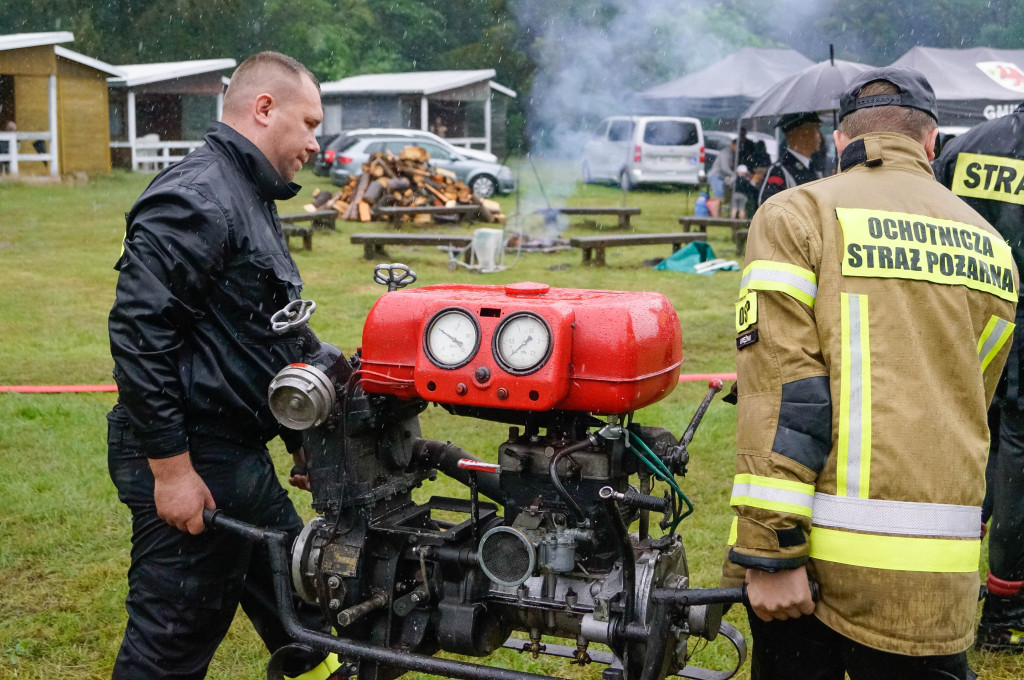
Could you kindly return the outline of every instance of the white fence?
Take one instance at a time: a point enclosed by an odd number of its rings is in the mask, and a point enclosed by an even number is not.
[[[204,144],[202,140],[150,141],[140,138],[133,144],[129,142],[111,142],[110,148],[125,148],[132,149],[132,170],[143,172],[158,172],[173,163],[181,160],[187,155]]]
[[[36,132],[32,131],[17,132],[0,132],[0,148],[6,148],[5,152],[0,154],[0,163],[7,163],[7,172],[13,175],[19,174],[19,164],[27,162],[53,162],[57,159],[53,152],[52,137],[49,131]],[[31,142],[32,152],[25,152],[20,149],[23,142]],[[44,148],[47,152],[41,153],[37,151],[38,146]]]

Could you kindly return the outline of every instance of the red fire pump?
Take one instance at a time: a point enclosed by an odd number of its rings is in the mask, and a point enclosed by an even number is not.
[[[683,436],[633,421],[633,412],[666,396],[675,387],[682,358],[680,321],[666,297],[653,293],[554,288],[534,282],[502,286],[444,284],[399,291],[416,276],[403,265],[380,266],[374,278],[390,287],[366,318],[360,352],[349,361],[334,347],[318,341],[304,324],[315,305],[299,301],[275,315],[275,331],[304,337],[307,361],[284,368],[270,385],[270,406],[281,424],[304,431],[314,508],[317,512],[286,554],[283,538],[211,512],[208,523],[267,542],[279,583],[279,606],[297,644],[340,654],[359,678],[393,678],[411,669],[460,678],[523,680],[539,676],[492,666],[432,657],[440,650],[484,658],[500,647],[565,656],[577,665],[602,664],[602,680],[655,680],[671,674],[694,678],[729,678],[735,673],[688,666],[688,638],[725,635],[736,648],[740,667],[746,653],[742,635],[721,620],[722,604],[741,600],[741,589],[691,589],[678,525],[693,508],[677,484],[689,461],[687,447],[720,382],[713,383]],[[417,415],[432,402],[454,415],[508,423],[509,437],[497,446],[497,463],[484,462],[454,444],[422,437]],[[334,636],[301,628],[288,595],[292,589],[309,602],[318,604],[335,629]],[[413,502],[411,491],[441,473],[466,485],[468,498],[433,497],[425,503]],[[650,532],[650,513],[661,515],[659,537]],[[652,495],[656,479],[669,487],[664,496]],[[574,647],[554,643],[551,638],[574,640]]]

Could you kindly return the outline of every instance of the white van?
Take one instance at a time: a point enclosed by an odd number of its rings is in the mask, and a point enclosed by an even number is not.
[[[585,145],[581,161],[583,182],[616,181],[625,189],[630,189],[639,184],[667,184],[698,185],[705,180],[705,151],[702,125],[697,118],[662,116],[619,116],[604,119],[598,127],[593,138]]]

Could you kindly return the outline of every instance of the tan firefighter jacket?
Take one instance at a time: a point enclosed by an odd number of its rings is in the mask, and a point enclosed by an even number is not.
[[[742,575],[742,566],[771,570],[807,566],[822,591],[814,615],[841,634],[873,648],[909,655],[953,654],[970,646],[978,594],[981,514],[989,433],[985,416],[1010,345],[1019,278],[1008,245],[974,210],[936,182],[921,144],[896,133],[874,133],[855,139],[843,153],[841,174],[781,193],[759,209],[752,223],[736,315],[738,388],[738,461],[731,502],[736,513],[726,574]]]

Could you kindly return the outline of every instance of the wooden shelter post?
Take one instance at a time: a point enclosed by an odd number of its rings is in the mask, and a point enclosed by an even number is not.
[[[49,130],[50,134],[49,145],[48,149],[50,158],[49,167],[51,176],[59,176],[58,157],[58,142],[57,93],[57,78],[56,74],[50,74],[48,80]]]

